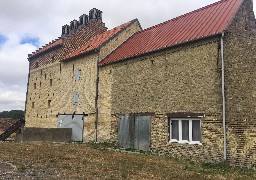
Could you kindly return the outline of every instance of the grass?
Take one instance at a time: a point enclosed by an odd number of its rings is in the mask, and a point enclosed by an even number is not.
[[[35,177],[39,178],[56,179],[138,179],[216,179],[256,179],[256,172],[248,169],[235,168],[223,163],[203,163],[181,160],[165,156],[161,156],[149,153],[141,153],[130,151],[125,151],[113,150],[110,148],[115,147],[115,144],[109,143],[97,143],[77,144],[73,143],[69,144],[43,143],[24,143],[2,142],[0,143],[1,153],[0,160],[11,163],[17,167],[17,173],[13,175],[13,179],[20,177],[27,179]]]

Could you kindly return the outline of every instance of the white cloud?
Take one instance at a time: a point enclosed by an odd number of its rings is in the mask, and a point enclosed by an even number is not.
[[[61,35],[61,29],[62,25],[67,24],[73,19],[77,19],[84,13],[88,14],[89,10],[95,7],[103,11],[103,20],[108,28],[112,28],[137,17],[143,28],[146,28],[170,19],[206,5],[218,1],[216,0],[195,0],[191,1],[185,0],[126,0],[67,0],[28,0],[24,1],[16,0],[0,0],[0,34],[5,36],[8,40],[0,46],[0,112],[4,110],[19,109],[23,109],[25,100],[28,69],[27,55],[36,50],[38,48],[30,44],[20,44],[21,39],[25,37],[39,38],[40,46],[45,44]],[[254,0],[254,10],[256,7],[256,0]]]

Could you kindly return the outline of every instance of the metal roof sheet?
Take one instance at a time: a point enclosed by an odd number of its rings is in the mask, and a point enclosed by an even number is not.
[[[100,65],[106,64],[131,57],[160,49],[189,41],[216,34],[221,32],[227,29],[243,0],[222,0],[217,2],[199,9],[183,15],[162,23],[136,33],[109,55],[104,59],[100,63]]]

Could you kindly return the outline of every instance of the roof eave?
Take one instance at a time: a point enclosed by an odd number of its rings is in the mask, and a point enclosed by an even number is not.
[[[101,66],[105,66],[116,63],[122,62],[129,59],[142,56],[147,54],[154,53],[160,51],[165,50],[169,48],[173,48],[174,47],[183,45],[189,43],[202,40],[205,39],[214,37],[220,35],[222,35],[222,32],[226,32],[225,31],[224,29],[223,31],[215,33],[210,35],[197,38],[187,41],[179,43],[173,45],[167,46],[151,51],[146,52],[139,54],[134,55],[132,56],[126,57],[122,59],[115,61],[107,63],[101,64],[98,65]]]

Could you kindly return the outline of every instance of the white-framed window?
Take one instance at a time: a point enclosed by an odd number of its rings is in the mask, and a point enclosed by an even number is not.
[[[170,133],[170,143],[176,142],[177,143],[199,144],[201,145],[201,120],[198,118],[171,118],[169,119],[170,127],[169,131]]]

